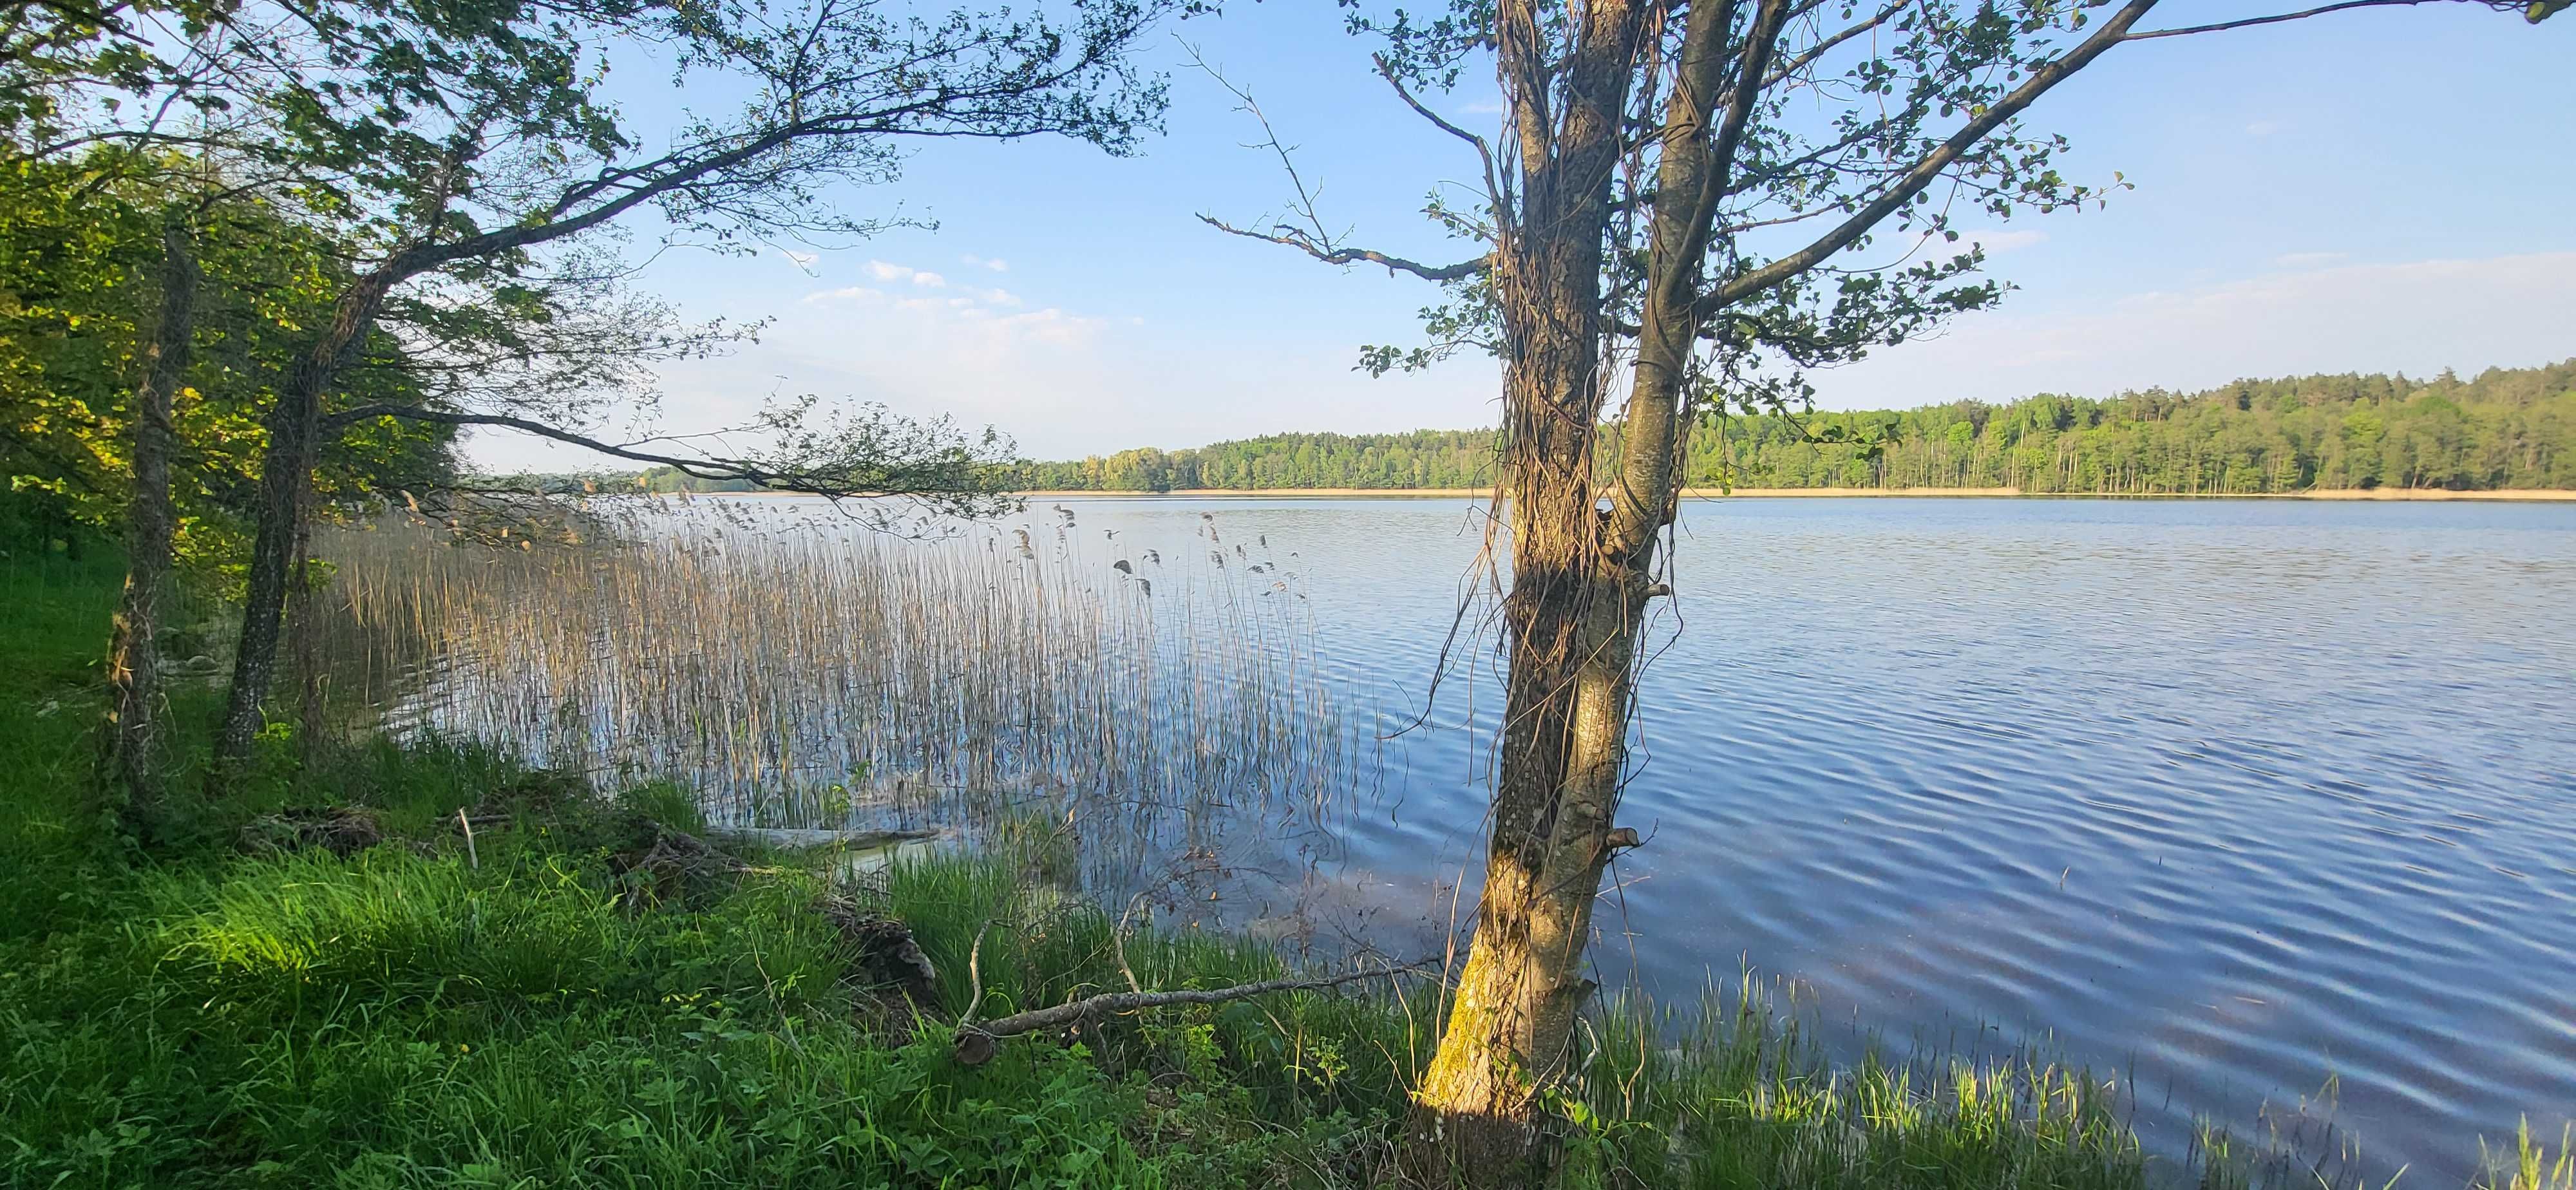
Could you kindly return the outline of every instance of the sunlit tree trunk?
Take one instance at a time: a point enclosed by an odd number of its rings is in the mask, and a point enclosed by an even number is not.
[[[1507,360],[1503,498],[1511,539],[1512,581],[1504,609],[1510,664],[1483,891],[1473,936],[1441,1042],[1419,1091],[1415,1149],[1420,1163],[1477,1184],[1507,1184],[1531,1173],[1543,1091],[1565,1066],[1575,1017],[1590,987],[1581,970],[1623,762],[1628,666],[1626,635],[1636,601],[1605,557],[1593,466],[1604,393],[1602,252],[1635,58],[1648,21],[1642,6],[1606,2],[1586,6],[1580,58],[1570,65],[1561,120],[1546,111],[1552,46],[1532,3],[1502,4],[1497,19],[1500,69],[1520,137],[1523,207],[1495,253],[1492,280],[1512,351]]]
[[[172,578],[176,517],[169,480],[174,445],[173,402],[184,381],[191,353],[199,271],[186,218],[174,208],[163,227],[162,300],[152,338],[145,348],[145,374],[133,401],[132,486],[125,539],[129,570],[112,626],[107,670],[112,704],[105,756],[107,783],[122,797],[122,813],[131,826],[148,829],[167,795],[158,640]]]
[[[1507,476],[1513,571],[1505,618],[1512,654],[1483,899],[1447,1027],[1420,1096],[1446,1165],[1475,1184],[1503,1184],[1532,1171],[1543,1090],[1566,1069],[1577,1014],[1593,986],[1581,973],[1603,870],[1617,846],[1634,840],[1615,831],[1641,619],[1649,600],[1666,592],[1653,578],[1657,537],[1673,520],[1689,427],[1685,397],[1700,319],[1693,314],[1722,163],[1743,126],[1753,90],[1714,128],[1737,5],[1710,3],[1691,7],[1664,117],[1644,302],[1616,473],[1604,491],[1596,487],[1593,458],[1602,406],[1600,262],[1607,223],[1609,165],[1569,151],[1581,122],[1569,118],[1557,165],[1604,190],[1585,193],[1544,223],[1534,178],[1524,228],[1571,227],[1568,237],[1498,257],[1496,286],[1516,350],[1507,375]],[[1761,78],[1789,1],[1767,0],[1754,15],[1741,77]],[[1615,43],[1624,80],[1636,45]],[[1601,86],[1605,114],[1621,106]]]

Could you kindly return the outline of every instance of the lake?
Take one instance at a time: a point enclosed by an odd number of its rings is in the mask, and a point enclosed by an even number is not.
[[[2457,1185],[2525,1113],[2553,1138],[2576,1105],[2576,505],[1879,499],[1692,502],[1679,529],[1674,601],[1659,601],[1623,822],[1648,838],[1619,862],[1600,914],[1602,982],[1681,1002],[1747,972],[1785,982],[1808,1011],[1927,1047],[1990,1054],[2026,1043],[2126,1084],[2151,1145],[2180,1152],[2190,1111],[2259,1135],[2258,1113],[2324,1097],[2373,1185],[2407,1165],[2405,1184]],[[1477,506],[1462,500],[1036,500],[1025,517],[930,550],[993,550],[1018,527],[1057,542],[1057,563],[1124,584],[1120,559],[1182,607],[1184,559],[1201,577],[1267,566],[1242,592],[1294,604],[1311,640],[1293,647],[1370,745],[1368,786],[1272,881],[1307,909],[1391,952],[1436,941],[1476,856],[1498,686],[1491,627],[1472,613],[1440,666],[1485,534]],[[830,524],[820,506],[761,500],[770,522]]]

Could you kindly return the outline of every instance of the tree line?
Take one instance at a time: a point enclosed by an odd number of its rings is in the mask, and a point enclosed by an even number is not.
[[[2242,381],[2191,394],[2151,388],[2104,399],[2045,394],[2001,404],[1970,400],[1898,411],[1774,412],[1702,417],[1689,431],[1682,460],[1684,483],[1695,487],[1918,489],[2010,488],[2029,493],[2263,495],[2339,489],[2576,490],[2576,359],[2532,368],[2492,368],[2466,380],[2447,371],[2427,381],[2387,374],[2339,374]],[[1141,448],[1071,461],[1027,463],[1017,473],[1024,490],[1135,492],[1336,488],[1394,490],[1492,487],[1497,480],[1498,431],[1417,431],[1391,434],[1283,433],[1177,450]],[[1615,468],[1622,452],[1620,427],[1602,427],[1597,466]]]

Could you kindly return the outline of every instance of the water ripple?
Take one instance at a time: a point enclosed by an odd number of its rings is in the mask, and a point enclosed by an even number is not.
[[[1892,1036],[1943,1037],[1983,1023],[2106,1069],[2135,1066],[2149,1139],[2178,1146],[2194,1108],[2247,1127],[2260,1100],[2297,1101],[2331,1082],[2368,1158],[2435,1184],[2459,1180],[2524,1113],[2553,1131],[2576,1097],[2576,616],[2576,506],[1745,500],[1692,507],[1681,530],[1680,606],[1662,620],[1624,817],[1655,835],[1622,863],[1625,915],[1603,928],[1639,933],[1637,981],[1677,999],[1742,963],[1797,981]],[[1187,537],[1203,512],[1298,548],[1318,606],[1327,671],[1351,683],[1420,697],[1479,541],[1461,503],[1401,501],[1101,502],[1082,515],[1134,535]],[[1448,699],[1388,753],[1398,812],[1352,827],[1350,861],[1402,895],[1454,878],[1475,854],[1495,699],[1489,646],[1471,650],[1476,703]],[[1626,945],[1600,958],[1624,971]]]

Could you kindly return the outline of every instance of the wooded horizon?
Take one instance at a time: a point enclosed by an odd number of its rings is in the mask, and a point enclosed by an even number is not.
[[[2245,380],[2189,394],[2152,387],[2104,399],[2041,393],[2003,404],[1969,400],[1910,408],[1710,419],[1691,431],[1684,482],[1689,486],[1785,489],[2014,489],[2033,494],[2282,494],[2320,490],[2421,489],[2463,491],[2576,489],[2576,358],[2532,368],[2489,368],[2471,378],[2348,373]],[[1142,447],[1075,460],[1022,463],[1015,486],[1028,491],[1125,492],[1478,489],[1493,486],[1498,430],[1422,430],[1386,433],[1289,432],[1170,450]],[[654,491],[749,491],[745,481],[693,481],[659,468],[618,477]],[[1602,463],[1615,466],[1621,448],[1617,426],[1603,427]]]

